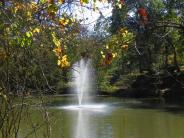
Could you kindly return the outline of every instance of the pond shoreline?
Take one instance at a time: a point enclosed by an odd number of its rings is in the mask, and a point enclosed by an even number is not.
[[[137,76],[136,80],[132,83],[131,87],[127,88],[123,87],[123,85],[122,85],[116,90],[112,92],[107,90],[98,90],[94,93],[90,95],[101,96],[113,97],[126,98],[157,98],[166,101],[170,101],[174,102],[181,101],[184,99],[184,85],[183,87],[184,81],[184,72],[180,72],[179,74],[177,73],[167,74],[165,73],[157,75],[149,74],[144,74]],[[65,97],[72,96],[76,96],[76,93],[72,92],[70,87],[66,88],[67,87],[64,88],[59,90],[55,92],[48,91],[48,90],[42,93],[43,96],[63,96],[61,97],[67,96]],[[28,92],[29,94],[25,93],[25,97],[35,97],[40,95],[35,93],[37,92]],[[22,95],[17,95],[18,97]]]

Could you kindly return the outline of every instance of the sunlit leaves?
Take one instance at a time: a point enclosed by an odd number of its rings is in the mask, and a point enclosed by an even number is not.
[[[81,5],[82,4],[86,4],[89,3],[89,0],[80,0]]]
[[[17,13],[20,9],[21,10],[25,8],[25,5],[22,3],[17,2],[14,4],[14,8],[13,6],[12,9],[13,13]]]
[[[102,50],[101,53],[102,58],[105,58],[104,52]]]
[[[51,32],[53,33],[51,34],[53,39],[53,41],[56,47],[62,46],[61,45],[60,40],[56,37],[56,33],[55,32]]]
[[[125,0],[117,0],[112,4],[115,4],[113,5],[119,9],[122,9],[125,5]]]
[[[58,9],[57,5],[53,4],[49,4],[47,9],[48,11],[49,16],[53,19],[54,19],[56,12],[57,14]]]
[[[6,36],[7,35],[14,39],[8,42],[12,44],[12,45],[24,47],[30,46],[37,42],[39,47],[43,43],[39,43],[39,38],[43,38],[41,36],[46,34],[42,33],[47,31],[45,39],[52,39],[50,47],[52,43],[54,46],[53,51],[57,57],[58,61],[58,65],[63,68],[65,66],[69,66],[69,58],[72,63],[74,61],[72,56],[73,52],[70,46],[74,46],[73,42],[69,42],[74,39],[75,39],[80,32],[81,28],[80,23],[73,15],[66,15],[69,13],[63,10],[59,10],[69,1],[61,0],[42,0],[38,1],[11,1],[9,7],[10,17],[12,14],[12,22],[6,32]],[[112,36],[112,40],[108,39],[107,44],[100,50],[104,51],[103,58],[108,60],[108,64],[112,62],[112,59],[116,58],[119,54],[115,51],[118,51],[118,46],[116,49],[114,45],[119,45],[120,41],[119,37]],[[93,1],[85,0],[78,0],[76,3],[80,6],[86,6],[82,4],[92,5],[90,6],[94,5],[98,2],[106,3],[106,0],[91,0]],[[129,33],[124,32],[124,36],[122,35],[125,39],[128,34]],[[77,52],[81,50],[76,49]],[[82,5],[78,4],[81,3]],[[43,30],[44,31],[40,33]]]
[[[105,66],[106,65],[110,65],[112,62],[113,58],[113,54],[111,52],[107,52],[104,57],[102,61],[102,65]]]
[[[113,53],[112,54],[113,58],[117,57],[118,56],[117,52]]]
[[[35,28],[33,31],[33,33],[40,33],[40,29],[39,28]]]
[[[105,52],[102,51],[100,52],[102,57],[101,64],[102,66],[106,66],[111,64],[112,63],[114,58],[117,57],[118,53],[117,55],[117,52],[113,52],[115,53],[109,51],[105,51]]]
[[[43,4],[47,2],[49,0],[40,0],[40,3]]]
[[[126,49],[128,49],[129,46],[126,44],[125,44],[121,46],[121,48]]]
[[[18,43],[16,44],[22,47],[26,47],[31,46],[31,45],[33,42],[33,38],[36,33],[39,33],[39,29],[37,28],[33,29],[29,28],[31,29],[23,34],[19,34],[19,37],[14,37],[14,43]]]
[[[72,45],[69,41],[76,37],[79,33],[81,28],[80,27],[80,22],[75,17],[70,15],[66,12],[60,11],[59,8],[64,5],[60,5],[69,1],[61,0],[51,0],[29,1],[14,1],[10,0],[7,8],[8,17],[2,14],[1,15],[5,16],[2,18],[7,18],[7,27],[5,28],[3,25],[2,29],[6,31],[5,36],[6,34],[6,39],[9,45],[14,46],[24,47],[25,48],[33,46],[39,47],[43,46],[44,47],[54,45],[53,51],[57,58],[58,64],[61,68],[68,67],[70,64],[69,60],[71,60],[72,51],[69,46]],[[43,37],[48,40],[52,39],[52,42],[46,44],[39,39],[43,39]],[[79,0],[78,3],[84,4],[88,4],[90,0]],[[2,53],[1,56],[5,57]],[[68,47],[68,43],[70,44]]]
[[[38,9],[38,5],[34,2],[29,2],[25,3],[21,2],[17,1],[19,2],[13,2],[12,5],[11,5],[8,7],[14,15],[15,16],[23,17],[25,20],[32,21],[32,20],[34,13],[36,13]]]
[[[69,24],[69,19],[65,18],[60,18],[59,23],[60,25],[65,26],[68,24]]]
[[[58,0],[59,3],[64,4],[65,2],[65,0]]]
[[[23,36],[22,38],[18,38],[17,41],[19,45],[19,46],[23,47],[27,47],[31,45],[32,41],[32,39],[27,37],[28,36]]]
[[[102,47],[100,54],[101,54],[102,61],[101,59],[101,65],[105,66],[106,65],[110,65],[113,61],[114,59],[118,59],[122,53],[123,50],[124,52],[128,50],[129,46],[134,39],[134,37],[133,33],[129,32],[126,28],[120,28],[117,34],[112,35],[112,36],[107,39],[105,44],[103,45],[103,49]]]
[[[70,61],[69,63],[67,55],[64,55],[64,52],[61,46],[61,44],[60,40],[56,37],[56,33],[54,31],[52,34],[53,42],[55,45],[56,46],[53,51],[57,57],[58,59],[57,65],[62,68],[65,68],[70,66]]]
[[[31,31],[27,31],[29,32],[26,32],[26,36],[29,38],[33,36],[33,33]]]
[[[50,4],[54,4],[54,0],[48,0],[49,5]]]
[[[61,46],[57,47],[53,50],[53,51],[57,57],[60,57],[62,55],[62,51]]]
[[[118,41],[119,41],[125,45],[129,45],[127,44],[131,43],[131,41],[132,41],[134,37],[133,33],[129,32],[126,28],[121,28],[118,32],[117,38],[118,36]]]
[[[58,66],[62,67],[60,68],[65,68],[70,66],[70,62],[68,60],[67,55],[62,56],[59,60],[58,58]]]

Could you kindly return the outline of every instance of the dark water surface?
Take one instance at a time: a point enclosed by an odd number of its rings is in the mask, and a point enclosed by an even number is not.
[[[49,112],[49,119],[51,126],[50,128],[47,128],[45,124],[42,120],[48,114],[42,115],[41,111],[36,108],[31,109],[28,114],[24,116],[24,118],[21,123],[20,133],[20,137],[22,138],[26,136],[26,138],[44,138],[46,134],[44,130],[46,128],[52,132],[51,134],[52,138],[184,138],[184,111],[182,107],[174,104],[167,104],[156,102],[152,99],[142,100],[128,99],[105,97],[100,97],[96,98],[95,105],[88,108],[67,107],[72,104],[76,102],[70,97],[60,97],[57,101],[53,100],[47,108]],[[44,124],[39,126],[38,124]]]

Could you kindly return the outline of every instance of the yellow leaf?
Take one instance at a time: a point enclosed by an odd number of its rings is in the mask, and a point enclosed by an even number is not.
[[[65,2],[65,0],[59,0],[59,3],[64,4]]]
[[[86,4],[89,3],[89,0],[80,0],[81,5],[82,4]]]
[[[118,4],[118,8],[121,9],[122,8],[122,4]]]
[[[56,36],[55,32],[51,32],[53,33],[50,35],[52,35],[54,44],[58,47],[62,46],[61,45],[60,40],[57,39]]]
[[[31,3],[32,6],[37,7],[37,3],[33,1]]]
[[[58,47],[54,49],[53,52],[55,52],[56,56],[60,56],[62,54],[62,50],[61,47]]]
[[[32,31],[35,33],[39,33],[40,31],[40,29],[38,28],[36,28]]]
[[[124,44],[126,45],[122,45],[122,48],[127,49],[128,47],[128,45]]]
[[[32,13],[29,11],[27,12],[27,16],[30,20],[32,16]]]
[[[113,58],[116,56],[114,55],[116,54],[112,53]]]
[[[73,18],[69,19],[72,21],[70,22],[74,22],[73,23],[77,21]]]
[[[59,23],[61,24],[59,25],[65,26],[69,23],[69,19],[60,18]]]
[[[33,33],[31,31],[27,31],[26,34],[27,37],[29,38],[33,36]]]
[[[114,59],[117,55],[117,53],[112,53]]]
[[[61,65],[61,61],[59,60],[58,59],[57,65],[60,66]]]
[[[61,68],[69,67],[70,65],[70,63],[67,58],[67,55],[64,55],[61,60],[61,65],[60,63]]]

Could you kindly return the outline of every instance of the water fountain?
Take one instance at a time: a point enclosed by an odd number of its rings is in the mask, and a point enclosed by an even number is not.
[[[84,100],[83,96],[87,97],[91,92],[94,81],[92,76],[90,75],[92,75],[92,71],[91,60],[89,59],[84,58],[82,59],[73,65],[73,72],[72,70],[73,77],[74,87],[74,91],[76,91],[78,98],[78,104],[80,108],[84,103],[85,102],[85,103],[89,103],[85,97],[85,101]]]
[[[95,126],[92,126],[90,122],[92,113],[96,112],[100,113],[103,112],[105,107],[107,107],[103,104],[97,104],[92,103],[91,96],[91,94],[95,92],[95,76],[94,71],[92,67],[92,61],[91,59],[83,58],[82,59],[74,64],[72,68],[72,84],[74,84],[73,89],[72,91],[76,93],[78,102],[76,105],[72,105],[61,107],[64,109],[68,110],[72,110],[77,111],[76,121],[76,125],[75,125],[73,138],[91,138],[96,137],[96,131]]]
[[[92,100],[93,99],[92,96],[95,92],[96,91],[95,86],[95,75],[94,70],[92,66],[92,60],[87,58],[82,58],[82,59],[74,64],[72,68],[72,81],[73,87],[72,91],[77,94],[78,104],[74,105],[70,105],[62,107],[62,108],[70,110],[78,110],[79,108],[83,108],[83,110],[89,110],[89,109],[94,111],[98,111],[104,108],[107,105],[101,104],[94,104]]]

